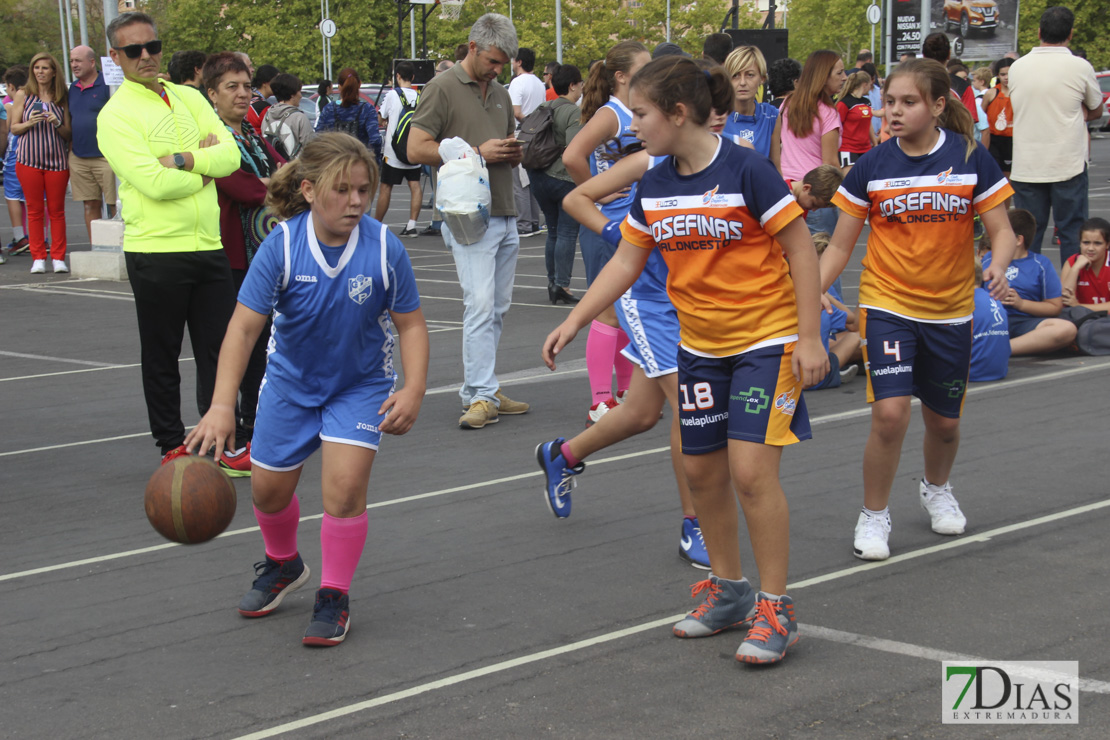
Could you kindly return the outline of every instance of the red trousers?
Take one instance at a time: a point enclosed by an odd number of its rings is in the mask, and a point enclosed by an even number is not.
[[[46,260],[47,254],[44,233],[44,204],[49,213],[52,237],[51,256],[53,260],[64,260],[67,248],[65,214],[65,195],[70,173],[68,169],[56,171],[44,170],[27,166],[16,162],[16,174],[24,192],[28,221],[28,233],[31,255],[34,260]]]

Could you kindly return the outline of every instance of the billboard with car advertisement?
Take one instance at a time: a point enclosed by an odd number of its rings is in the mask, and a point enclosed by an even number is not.
[[[952,56],[965,60],[990,61],[1000,58],[1008,52],[1017,51],[1017,31],[1019,0],[930,0],[930,33],[940,31],[947,34],[952,44]]]

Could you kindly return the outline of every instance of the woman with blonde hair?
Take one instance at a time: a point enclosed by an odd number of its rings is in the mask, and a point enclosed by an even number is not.
[[[67,101],[67,89],[57,61],[48,53],[40,52],[32,58],[27,84],[13,97],[10,131],[19,137],[16,159],[16,173],[25,195],[32,259],[31,274],[44,274],[47,254],[44,219],[48,213],[53,241],[50,249],[55,273],[67,273],[66,255],[65,195],[69,178],[68,147],[71,136],[71,121]]]
[[[765,156],[770,156],[771,142],[779,112],[773,104],[757,101],[758,89],[766,83],[768,75],[766,61],[760,50],[753,46],[742,46],[734,49],[726,58],[724,66],[732,82],[735,93],[734,108],[726,120],[723,135],[738,144],[742,141],[750,142],[754,148]]]

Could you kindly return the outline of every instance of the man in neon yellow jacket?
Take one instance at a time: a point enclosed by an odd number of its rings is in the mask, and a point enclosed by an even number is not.
[[[143,384],[151,430],[165,461],[184,453],[185,428],[181,417],[179,359],[184,330],[187,324],[196,362],[198,411],[202,417],[211,401],[219,349],[237,297],[220,239],[217,194],[211,179],[228,175],[240,167],[240,154],[232,136],[197,90],[159,80],[162,47],[152,17],[134,11],[117,16],[107,29],[111,58],[121,67],[127,79],[99,113],[97,138],[101,150],[120,181],[126,265],[135,300],[140,335]]]

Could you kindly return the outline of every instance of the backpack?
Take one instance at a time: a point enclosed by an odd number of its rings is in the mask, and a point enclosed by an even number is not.
[[[1082,354],[1094,356],[1110,355],[1110,318],[1107,318],[1107,311],[1092,311],[1081,306],[1065,307],[1059,316],[1077,325],[1077,335],[1073,348]]]
[[[402,106],[399,113],[397,123],[390,142],[394,155],[399,162],[408,165],[413,165],[418,163],[411,162],[408,157],[407,147],[410,125],[419,101],[419,91],[414,102],[410,103],[402,88],[394,88]]]
[[[301,143],[297,140],[291,128],[284,123],[297,109],[290,106],[280,116],[264,121],[262,135],[266,142],[270,144],[278,154],[288,161],[296,157],[301,147]],[[291,153],[286,146],[286,136],[283,131],[287,133],[294,143],[294,149]]]
[[[564,147],[558,146],[554,124],[554,110],[560,103],[571,104],[569,100],[561,98],[549,105],[541,105],[523,119],[517,137],[523,144],[523,156],[521,164],[522,168],[543,170],[551,166],[562,155]]]
[[[357,111],[355,119],[351,120],[339,120],[338,116],[339,108],[338,104],[332,104],[336,106],[336,118],[333,129],[335,131],[348,134],[356,138],[365,144],[361,123],[363,110],[367,107],[362,101],[357,104]]]

